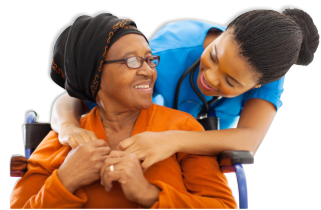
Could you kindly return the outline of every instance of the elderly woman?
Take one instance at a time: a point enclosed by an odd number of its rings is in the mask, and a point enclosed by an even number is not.
[[[153,54],[144,35],[136,29],[135,23],[130,20],[122,20],[110,14],[102,14],[93,18],[88,16],[81,16],[59,36],[55,46],[51,76],[56,83],[65,88],[71,96],[95,102],[99,105],[80,120],[81,127],[94,132],[99,139],[82,144],[75,149],[71,149],[69,145],[60,144],[57,133],[51,131],[38,147],[30,158],[28,171],[23,178],[18,181],[11,198],[11,208],[137,208],[141,207],[166,208],[235,208],[236,204],[228,185],[225,176],[221,173],[215,157],[199,156],[182,153],[177,153],[166,159],[155,164],[144,172],[136,155],[122,151],[115,150],[121,141],[136,134],[148,131],[156,132],[170,130],[203,131],[202,126],[189,114],[153,104],[152,99],[153,88],[157,75],[155,68],[158,64],[160,58]]]

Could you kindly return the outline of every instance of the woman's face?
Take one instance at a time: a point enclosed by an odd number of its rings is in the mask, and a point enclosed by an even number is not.
[[[157,77],[156,69],[148,66],[146,62],[143,63],[142,67],[135,69],[128,68],[124,61],[115,63],[105,64],[103,67],[100,90],[99,89],[98,95],[101,100],[107,100],[108,104],[117,106],[117,108],[128,110],[137,110],[148,109],[152,103],[152,96],[154,84]],[[139,56],[145,58],[152,55],[149,45],[143,36],[136,34],[127,34],[117,40],[110,48],[107,52],[105,59],[105,61],[122,59],[134,56]]]
[[[205,49],[201,57],[200,65],[200,69],[197,81],[198,86],[202,93],[209,96],[221,96],[230,98],[235,97],[245,92],[254,87],[261,87],[257,85],[258,77],[251,68],[244,58],[239,55],[239,49],[231,34],[227,30],[217,38],[209,45]]]

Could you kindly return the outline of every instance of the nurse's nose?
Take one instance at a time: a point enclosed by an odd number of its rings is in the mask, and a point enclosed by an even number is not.
[[[220,82],[218,73],[212,70],[208,70],[206,71],[205,72],[205,76],[207,80],[208,84],[209,82],[211,86],[215,86],[213,87],[219,89],[220,87]]]

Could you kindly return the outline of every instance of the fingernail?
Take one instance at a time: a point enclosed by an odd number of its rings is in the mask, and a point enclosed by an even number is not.
[[[104,186],[103,182],[101,180],[101,185]]]

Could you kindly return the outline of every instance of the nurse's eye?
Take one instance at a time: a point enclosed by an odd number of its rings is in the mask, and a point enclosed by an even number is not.
[[[216,63],[216,62],[213,57],[212,52],[210,52],[210,57],[213,62]]]
[[[234,87],[236,86],[232,84],[228,78],[227,76],[226,79],[226,80],[228,84],[232,87]]]

